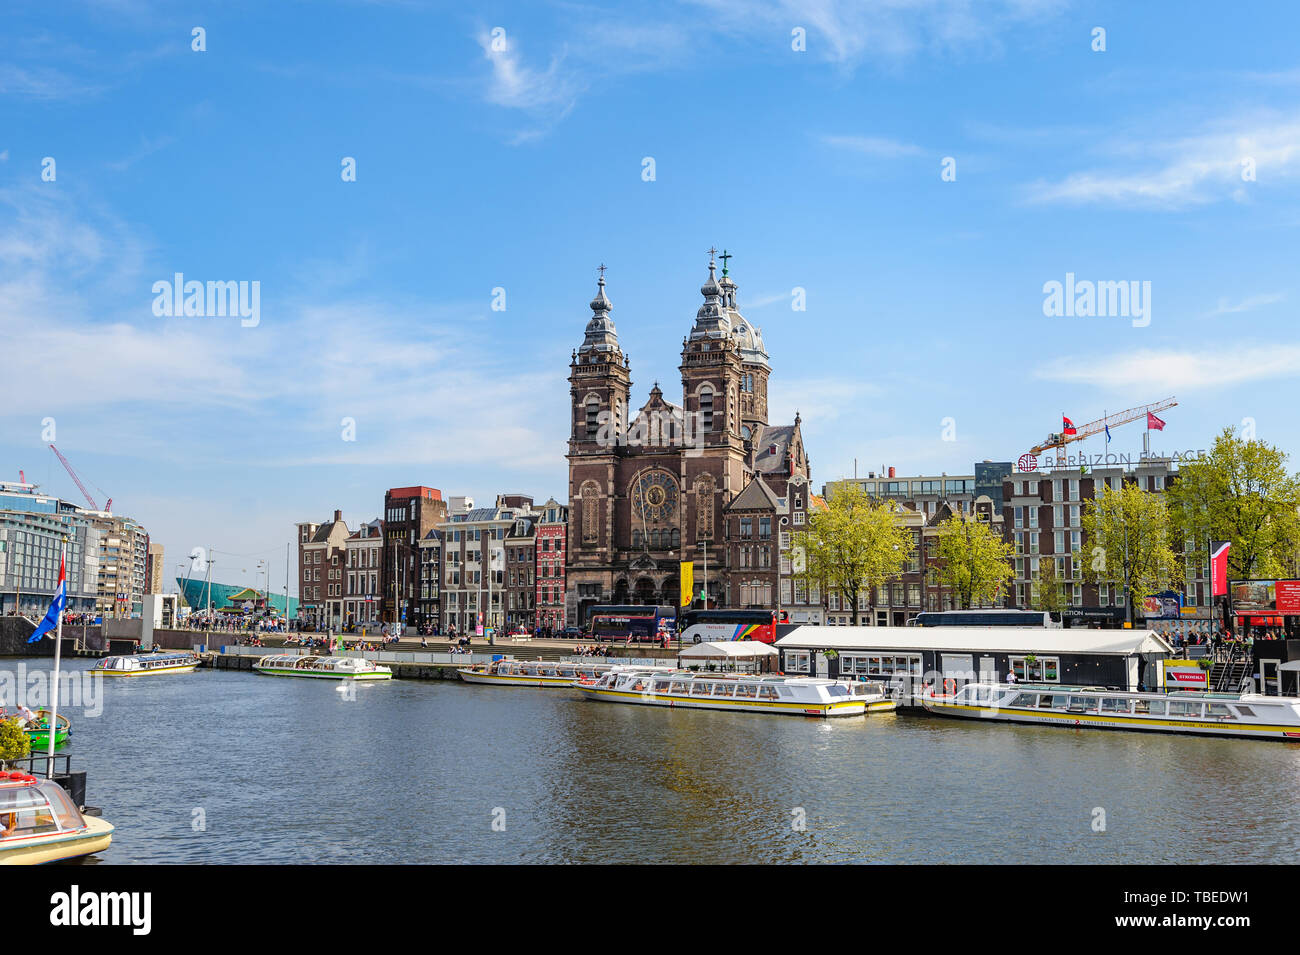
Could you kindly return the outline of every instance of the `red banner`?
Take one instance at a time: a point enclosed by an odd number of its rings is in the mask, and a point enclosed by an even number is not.
[[[1227,572],[1228,556],[1231,546],[1230,542],[1213,542],[1211,549],[1211,596],[1225,596],[1228,592]]]
[[[1275,589],[1277,611],[1282,614],[1300,614],[1300,580],[1278,580]]]

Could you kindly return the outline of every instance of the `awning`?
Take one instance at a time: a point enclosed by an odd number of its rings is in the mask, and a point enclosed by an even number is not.
[[[678,654],[678,660],[752,660],[768,657],[775,657],[779,655],[775,647],[758,641],[722,641],[720,642],[707,642],[691,645]]]

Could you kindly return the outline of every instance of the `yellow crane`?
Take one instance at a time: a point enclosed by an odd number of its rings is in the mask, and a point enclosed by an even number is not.
[[[1079,441],[1102,432],[1108,427],[1123,425],[1177,405],[1175,397],[1170,398],[1107,415],[1102,418],[1077,427],[1074,434],[1052,433],[1041,443],[1030,449],[1030,453],[1037,455],[1048,449],[1057,449],[1055,467],[1064,467],[1066,462],[1065,448],[1068,444]]]

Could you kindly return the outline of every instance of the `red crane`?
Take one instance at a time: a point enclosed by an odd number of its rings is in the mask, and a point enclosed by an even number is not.
[[[99,506],[89,493],[76,472],[68,461],[55,445],[51,444],[50,447],[69,474],[93,510],[99,510]],[[105,510],[111,512],[112,499],[108,498],[106,503]]]

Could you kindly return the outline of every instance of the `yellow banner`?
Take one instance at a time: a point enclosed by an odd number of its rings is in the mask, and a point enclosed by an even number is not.
[[[679,605],[684,607],[690,605],[693,601],[693,561],[681,561],[680,566],[680,592]]]

